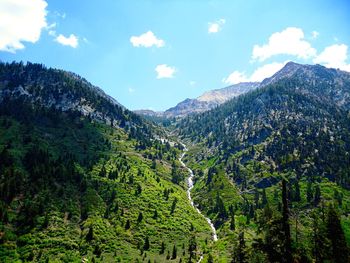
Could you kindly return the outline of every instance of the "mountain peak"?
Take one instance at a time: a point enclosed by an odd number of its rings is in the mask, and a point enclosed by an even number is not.
[[[289,61],[289,63],[288,61],[284,67],[293,67],[298,66],[302,66],[304,65],[291,61]]]
[[[284,67],[278,71],[272,76],[263,80],[261,83],[261,86],[265,86],[273,83],[283,78],[290,77],[296,73],[299,69],[307,67],[308,65],[299,64],[292,61],[287,62]]]

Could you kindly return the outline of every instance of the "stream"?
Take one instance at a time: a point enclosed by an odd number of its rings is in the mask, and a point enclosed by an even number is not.
[[[191,191],[194,185],[193,183],[193,179],[194,175],[192,170],[188,167],[187,166],[182,160],[188,150],[185,144],[181,143],[184,148],[184,150],[179,160],[182,166],[188,170],[189,174],[189,176],[187,180],[188,184],[188,186],[187,195],[191,205],[194,207],[197,212],[205,218],[212,231],[212,237],[214,241],[217,241],[218,239],[215,227],[214,226],[210,219],[211,218],[206,217],[195,205],[191,196]]]

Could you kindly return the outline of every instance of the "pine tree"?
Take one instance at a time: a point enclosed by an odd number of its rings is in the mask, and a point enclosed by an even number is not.
[[[301,201],[300,188],[299,182],[297,179],[295,182],[295,188],[294,197],[294,201],[299,202]]]
[[[266,191],[264,187],[262,194],[262,207],[265,207],[268,202],[266,194]]]
[[[319,185],[317,185],[315,189],[314,202],[314,206],[317,206],[319,203],[321,199],[321,190]]]
[[[218,192],[217,191],[216,200],[216,204],[214,208],[214,211],[218,213],[219,218],[223,219],[227,218],[227,212],[223,201],[220,196]]]
[[[130,222],[129,218],[126,222],[125,227],[126,230],[130,229]]]
[[[180,176],[177,170],[177,168],[175,163],[174,160],[172,164],[171,177],[171,181],[176,184],[179,184],[180,180]]]
[[[164,241],[162,241],[160,250],[159,254],[164,254],[165,250],[165,246]]]
[[[234,231],[235,229],[235,216],[233,212],[231,215],[230,228],[230,230]]]
[[[154,210],[153,219],[157,219],[158,217],[158,213],[157,209]]]
[[[243,263],[247,262],[246,247],[244,236],[244,232],[243,231],[239,233],[239,241],[236,254],[236,259],[238,263]]]
[[[312,185],[310,181],[308,181],[307,186],[307,201],[310,202],[312,201],[313,197]]]
[[[137,221],[139,223],[143,220],[143,216],[142,212],[139,212],[139,213]]]
[[[327,227],[328,237],[331,242],[332,252],[332,257],[336,263],[348,263],[349,261],[349,253],[344,233],[341,226],[340,218],[338,214],[333,205],[330,205],[327,216]]]
[[[192,235],[189,241],[189,245],[188,249],[190,257],[189,259],[191,263],[191,259],[194,258],[195,252],[197,248],[197,245],[196,240],[194,235]]]
[[[254,194],[255,208],[258,209],[260,207],[259,202],[259,197],[260,199],[259,195],[259,191],[256,190]]]
[[[155,158],[154,160],[153,158],[151,168],[154,169],[156,169],[157,165]]]
[[[313,255],[316,261],[316,263],[321,263],[325,261],[325,259],[329,258],[330,254],[329,256],[330,246],[331,246],[330,241],[327,237],[327,231],[326,226],[325,224],[320,222],[318,213],[313,213],[312,216],[313,222],[312,231],[313,251]]]
[[[135,191],[135,195],[137,195],[137,196],[141,194],[142,192],[142,188],[140,184],[138,182],[137,187]]]
[[[147,235],[144,242],[143,250],[145,251],[149,250],[150,246],[149,238]]]
[[[86,236],[86,240],[89,242],[90,241],[94,238],[93,229],[92,225],[91,227],[90,225],[89,230]]]
[[[172,255],[171,259],[176,259],[177,255],[177,249],[175,245],[173,247]]]
[[[175,197],[172,204],[171,208],[171,212],[169,213],[173,214],[175,210],[176,206],[176,205],[178,201],[177,197]]]
[[[291,238],[289,220],[289,210],[288,205],[286,180],[282,178],[282,202],[283,206],[282,217],[282,221],[283,229],[285,236],[285,262],[287,263],[291,263],[292,261],[292,257]]]

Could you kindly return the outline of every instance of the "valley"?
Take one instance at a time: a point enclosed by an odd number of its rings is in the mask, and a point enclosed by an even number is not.
[[[98,88],[76,74],[31,63],[13,63],[0,63],[0,239],[0,258],[2,262],[282,262],[349,262],[350,228],[350,73],[317,65],[304,65],[291,62],[271,77],[259,83],[241,83],[222,90],[215,90],[194,100],[215,102],[215,106],[204,108],[190,101],[191,114],[186,110],[177,115],[144,117],[129,110]]]
[[[217,241],[218,238],[217,237],[216,230],[213,224],[209,218],[205,217],[202,213],[196,206],[193,201],[191,194],[191,190],[192,190],[194,186],[193,181],[194,175],[192,170],[186,166],[186,165],[182,160],[188,150],[186,146],[183,144],[182,144],[184,151],[179,159],[180,162],[183,167],[188,170],[189,174],[189,176],[187,179],[188,185],[187,194],[189,201],[193,208],[195,208],[197,212],[205,218],[209,225],[212,231],[212,235],[213,241]]]

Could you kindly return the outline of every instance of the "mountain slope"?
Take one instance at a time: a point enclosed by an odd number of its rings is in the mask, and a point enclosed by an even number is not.
[[[217,89],[205,92],[205,93],[195,99],[186,99],[175,106],[170,108],[163,112],[156,112],[148,110],[138,110],[134,112],[138,114],[143,115],[150,117],[167,118],[181,118],[192,114],[204,112],[214,108],[219,105],[233,98],[248,92],[255,89],[260,85],[256,82],[248,82],[246,83],[241,83],[229,86],[221,89]]]
[[[76,75],[59,70],[49,69],[37,64],[0,64],[0,196],[0,262],[87,262],[133,262],[150,260],[160,262],[170,261],[175,246],[176,260],[196,259],[210,243],[210,229],[203,217],[198,214],[188,201],[184,179],[186,172],[178,161],[182,146],[172,145],[161,137],[162,132],[120,105],[101,91]]]
[[[162,114],[167,118],[176,117],[183,117],[191,114],[204,112],[214,108],[219,105],[231,99],[247,92],[253,90],[259,86],[259,83],[253,83],[248,82],[246,83],[241,83],[230,86],[222,89],[218,89],[206,92],[197,98],[195,99],[187,99],[179,103],[174,107],[167,110]]]
[[[226,87],[221,89],[217,89],[206,92],[197,98],[198,101],[214,103],[218,105],[223,103],[233,98],[246,93],[252,90],[253,90],[259,86],[259,82],[244,82]]]
[[[316,231],[311,225],[330,231],[331,225],[327,225],[326,214],[330,217],[334,216],[333,208],[337,208],[345,235],[339,232],[339,240],[343,240],[341,246],[346,263],[348,254],[344,237],[350,243],[349,219],[350,185],[350,132],[349,105],[350,73],[315,65],[301,65],[289,62],[283,69],[270,78],[262,82],[263,87],[236,98],[210,111],[185,118],[178,125],[178,131],[182,138],[192,141],[193,145],[188,161],[193,170],[197,171],[197,181],[194,191],[194,200],[215,221],[221,242],[227,241],[234,243],[243,232],[251,244],[244,252],[251,260],[258,255],[264,261],[285,260],[284,255],[292,248],[287,246],[285,226],[289,224],[293,235],[301,235],[296,239],[292,239],[294,258],[304,257],[300,262],[307,262],[318,257],[315,253],[314,242],[331,242],[333,237],[321,232],[318,240],[310,234]],[[324,260],[337,258],[336,253],[330,254],[337,249],[333,243],[328,247],[319,248]],[[290,217],[297,221],[297,227],[284,215],[282,209],[284,203],[289,203]],[[287,180],[288,200],[284,202],[280,183]],[[217,257],[231,249],[227,245],[223,253],[218,246]],[[273,244],[281,246],[279,248],[269,249]],[[239,244],[235,243],[234,250],[239,251]],[[321,223],[314,217],[323,218]]]
[[[0,64],[0,101],[6,100],[7,97],[13,98],[20,98],[30,103],[36,103],[46,107],[51,107],[63,111],[69,111],[71,110],[79,112],[84,116],[111,124],[112,121],[114,126],[125,126],[125,123],[130,121],[136,126],[142,123],[139,117],[126,109],[122,106],[114,99],[107,95],[99,88],[94,86],[83,78],[73,73],[61,70],[51,68],[47,69],[41,64],[33,64],[28,62],[26,66],[22,63]]]

